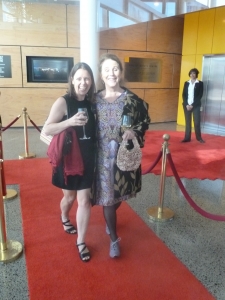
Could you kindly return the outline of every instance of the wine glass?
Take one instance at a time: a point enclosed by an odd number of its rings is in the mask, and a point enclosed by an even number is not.
[[[83,114],[87,119],[88,121],[88,115],[87,108],[78,108],[78,112],[82,112]],[[85,125],[83,125],[83,135],[84,133],[83,138],[79,138],[82,140],[86,139],[90,139],[90,137],[87,137],[85,131]]]
[[[122,119],[122,123],[121,125],[124,130],[125,130],[131,127],[132,125],[131,116],[129,115],[123,115]],[[127,140],[126,145],[130,145],[129,144]]]
[[[129,115],[123,115],[122,120],[122,125],[121,125],[125,131],[126,128],[130,128],[132,124],[131,121],[131,116]]]

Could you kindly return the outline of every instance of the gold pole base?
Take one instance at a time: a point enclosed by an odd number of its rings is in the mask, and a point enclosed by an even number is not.
[[[9,240],[6,242],[7,246],[6,250],[4,250],[0,251],[0,262],[8,263],[14,261],[18,258],[19,258],[23,251],[23,248],[21,243],[16,241]]]
[[[4,196],[3,197],[4,200],[10,200],[16,198],[18,193],[17,192],[16,190],[11,189],[7,189],[6,191],[6,195]]]
[[[172,220],[174,216],[174,212],[168,208],[166,208],[164,207],[160,213],[159,207],[152,207],[147,210],[149,217],[151,221],[157,221],[164,222],[170,220]]]
[[[34,153],[31,153],[27,154],[21,154],[19,155],[19,159],[25,159],[34,158],[36,155]]]

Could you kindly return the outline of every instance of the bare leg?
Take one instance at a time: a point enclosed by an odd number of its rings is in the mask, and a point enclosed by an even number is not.
[[[61,201],[60,206],[61,210],[61,214],[62,222],[65,222],[69,220],[69,213],[71,209],[76,198],[76,196],[77,192],[75,191],[66,190],[62,190],[64,195],[64,196]],[[74,228],[74,230],[71,230],[70,229],[74,227],[71,223],[71,225],[72,226],[68,226],[70,224],[70,222],[67,222],[67,226],[65,226],[64,224],[64,230],[69,230],[71,234],[76,233],[76,229]]]
[[[78,233],[77,241],[77,245],[85,242],[85,239],[86,235],[91,212],[90,195],[90,189],[87,189],[83,190],[77,191],[77,195],[78,207],[76,216]],[[78,246],[79,250],[79,252],[83,250],[81,249],[84,248],[84,245],[80,245],[82,246]],[[86,247],[82,253],[88,253],[89,251],[87,247]],[[87,256],[86,255],[85,260],[89,260],[91,256]]]

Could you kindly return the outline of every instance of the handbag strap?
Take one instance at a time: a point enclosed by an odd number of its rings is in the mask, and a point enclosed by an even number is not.
[[[135,151],[135,150],[137,147],[140,148],[139,144],[136,137],[135,136],[132,140],[134,147],[132,149],[128,150],[127,149],[127,141],[126,140],[122,140],[122,141],[120,145],[121,146],[125,149],[130,152]]]

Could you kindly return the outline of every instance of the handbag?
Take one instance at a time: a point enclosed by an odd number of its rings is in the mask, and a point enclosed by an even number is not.
[[[50,143],[53,137],[52,135],[46,135],[45,132],[45,123],[41,131],[40,136],[40,140],[44,142],[45,144],[50,145]]]
[[[132,141],[134,146],[132,149],[128,150],[127,147],[127,142],[123,140],[120,145],[117,156],[117,165],[120,170],[125,171],[132,171],[136,170],[140,166],[142,157],[142,152],[140,148],[139,144],[136,138],[136,137],[132,139]]]

